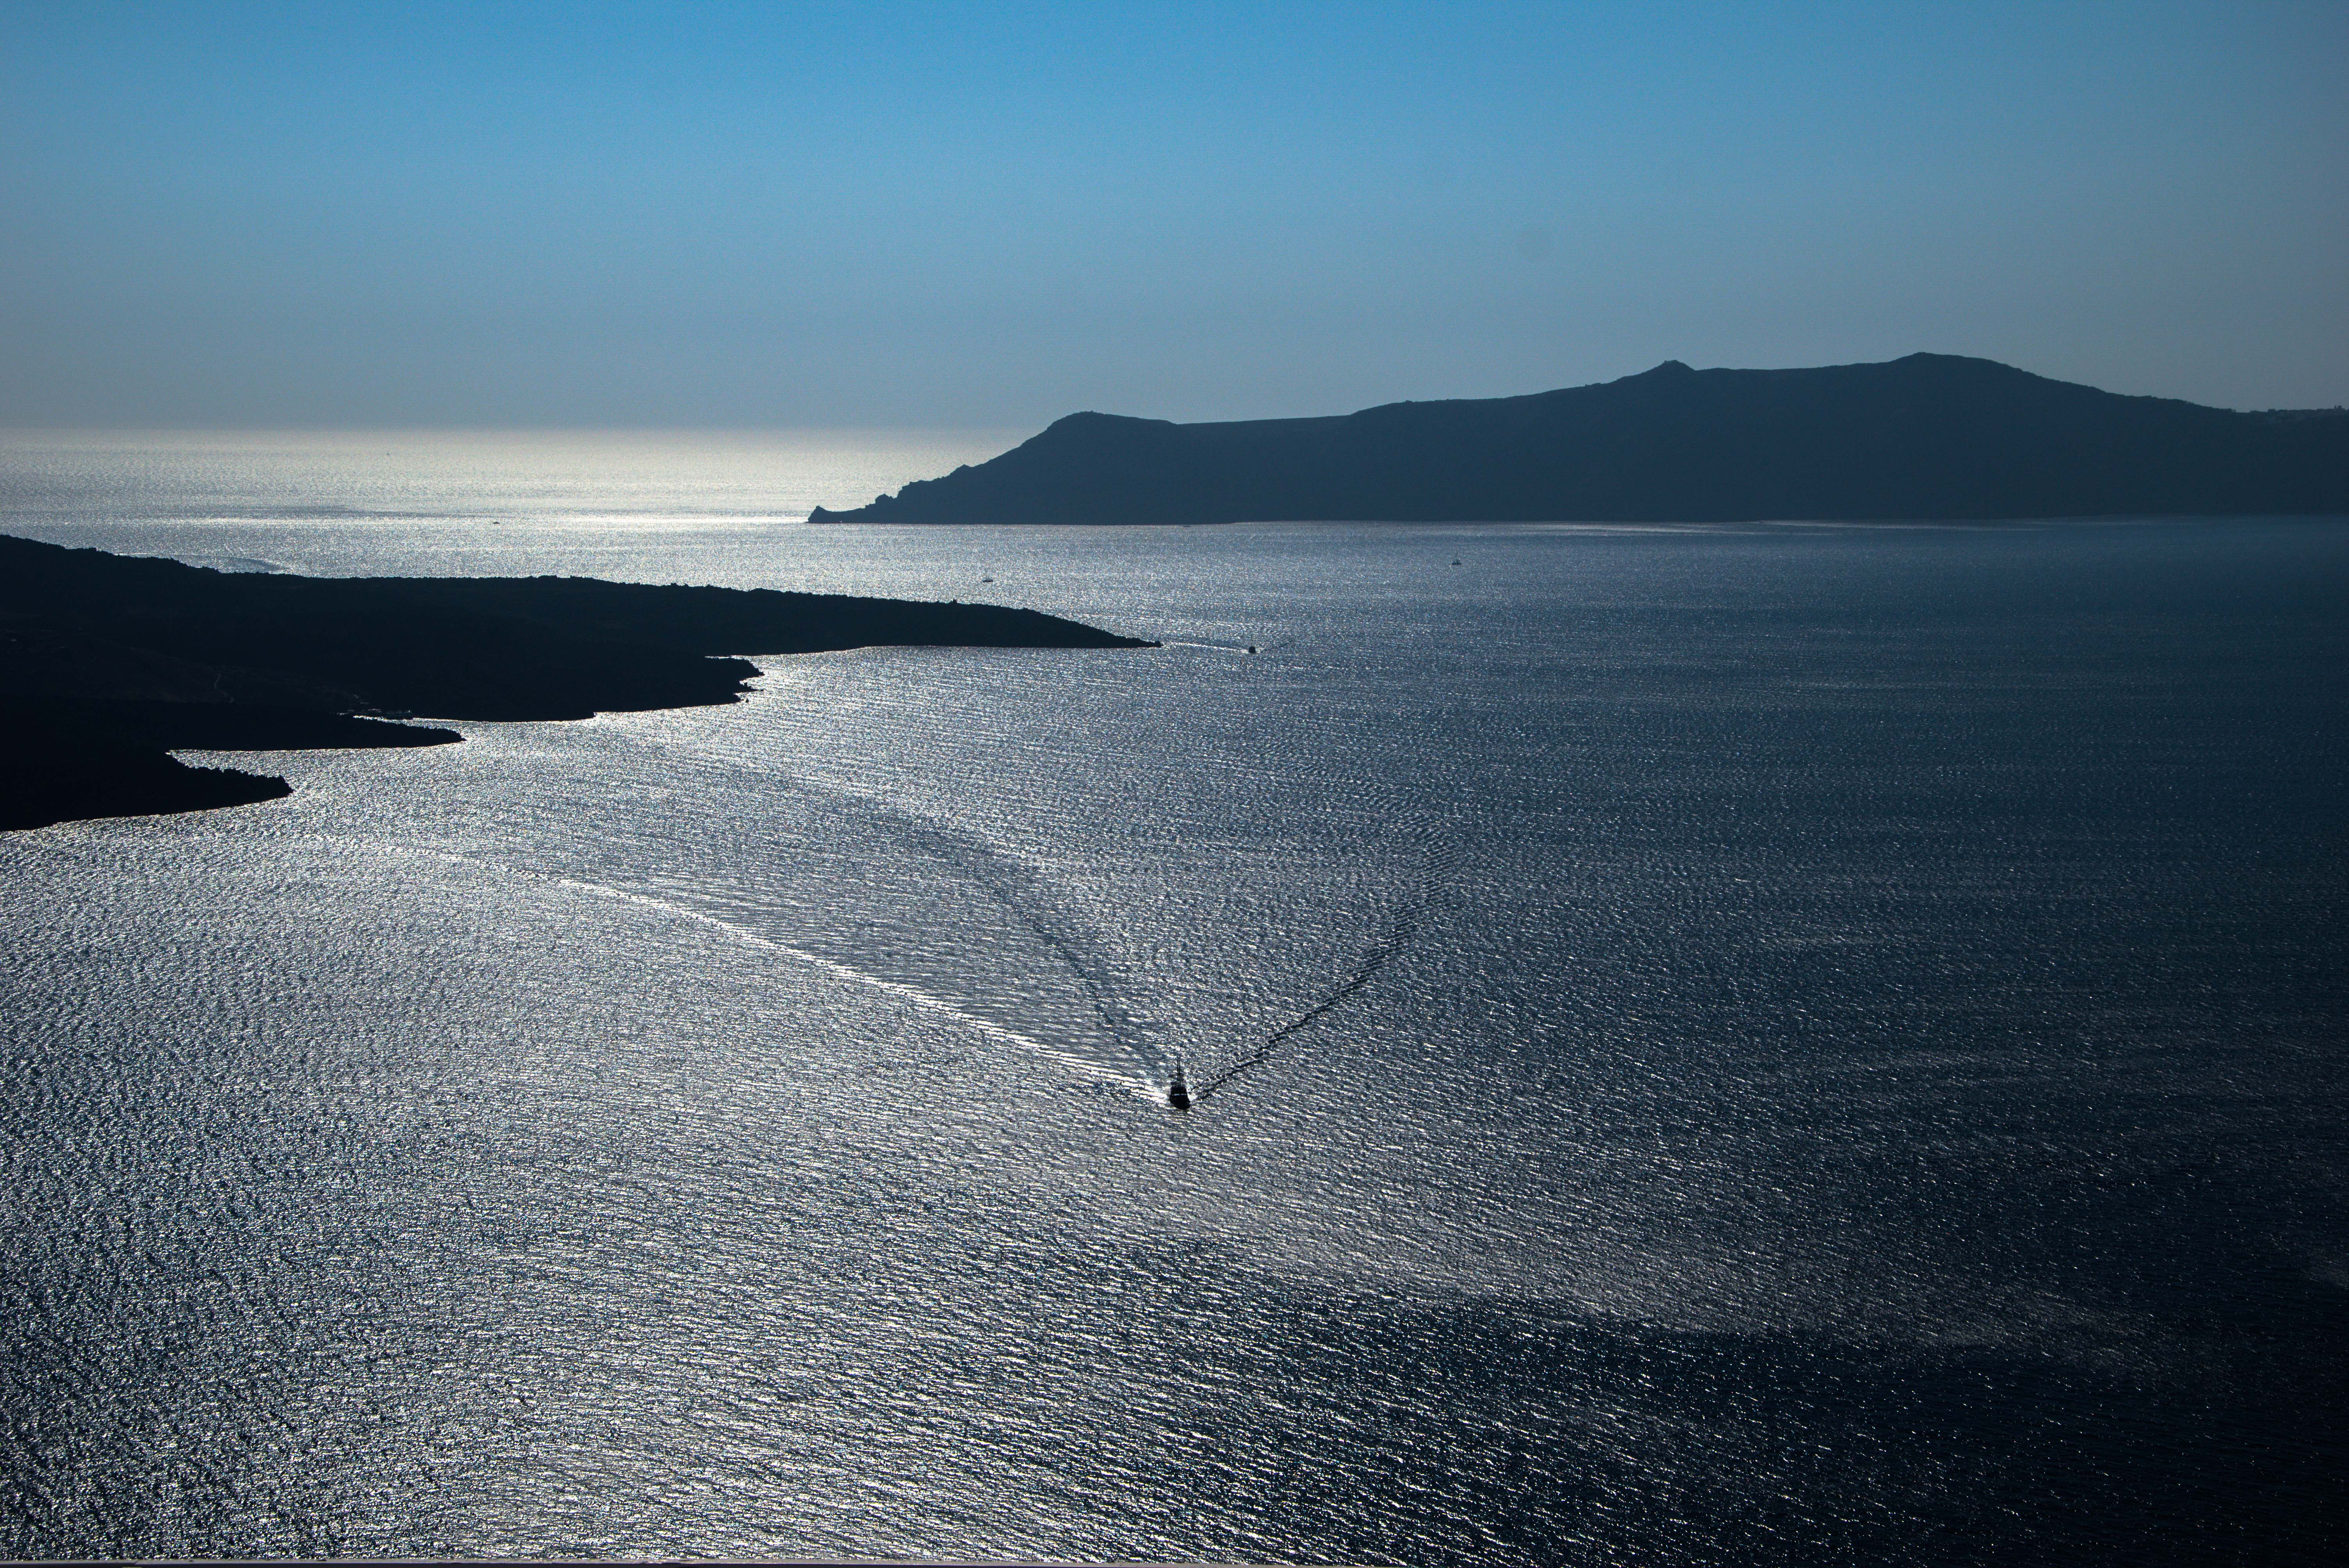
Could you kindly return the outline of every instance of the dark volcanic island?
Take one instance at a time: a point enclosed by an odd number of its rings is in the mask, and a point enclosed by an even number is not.
[[[1920,353],[1893,362],[1787,370],[1695,370],[1676,361],[1613,382],[1513,397],[1392,404],[1337,417],[1192,424],[1088,413],[1068,416],[1012,451],[845,512],[814,511],[810,521],[900,523],[1214,523],[1247,521],[1492,521],[2011,519],[2138,515],[2349,513],[2349,411],[2240,412],[2055,381],[1988,360]]]
[[[164,560],[123,557],[0,536],[0,717],[11,754],[0,779],[0,830],[84,818],[194,810],[273,799],[290,792],[283,779],[183,766],[170,748],[258,749],[438,745],[461,738],[451,730],[384,721],[416,715],[466,720],[579,719],[595,713],[733,702],[758,669],[736,654],[782,655],[886,645],[988,647],[1124,648],[1155,645],[1029,610],[752,590],[629,584],[586,579],[332,579],[222,573]]]

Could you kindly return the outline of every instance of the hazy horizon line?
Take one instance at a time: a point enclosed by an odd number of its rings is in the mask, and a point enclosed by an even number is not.
[[[88,423],[0,423],[0,438],[88,437],[438,436],[522,437],[552,436],[755,438],[790,433],[840,436],[994,435],[1039,432],[1058,418],[1082,412],[1118,413],[1119,409],[1096,403],[1028,423],[936,421],[760,423],[756,422],[602,423],[507,422],[456,423],[307,423],[274,421],[246,424]],[[2075,381],[1982,355],[1960,355],[1928,349],[1887,358],[1779,366],[1703,366],[1697,370],[1784,371],[1891,364],[1919,354],[1982,361],[2045,379],[2126,397],[2157,397],[2223,411],[2251,413],[2341,412],[2345,405],[2219,403],[2162,392],[2127,392],[2089,381]],[[1523,391],[1392,397],[1343,409],[1181,418],[1154,414],[1126,415],[1182,424],[1246,423],[1332,417],[1404,403],[1491,401],[1610,384],[1684,361],[1669,356],[1640,369],[1595,380],[1557,383]]]
[[[0,439],[22,437],[97,437],[437,436],[458,437],[567,436],[650,437],[667,436],[746,437],[806,434],[899,436],[930,433],[964,436],[1029,431],[1032,427],[987,424],[919,424],[890,425],[868,423],[854,425],[535,425],[510,424],[456,425],[396,424],[323,425],[267,424],[243,425],[0,425]]]

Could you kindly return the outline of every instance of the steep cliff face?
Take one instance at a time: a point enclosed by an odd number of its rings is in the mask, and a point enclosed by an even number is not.
[[[2349,512],[2349,411],[2243,413],[2062,383],[1987,360],[1921,354],[1889,363],[1778,371],[1694,370],[1676,361],[1614,382],[1517,397],[1387,405],[1344,417],[1189,425],[1087,413],[1063,418],[1013,451],[846,512],[815,512],[812,521],[1182,523],[1246,521],[1716,521],[2316,513]]]

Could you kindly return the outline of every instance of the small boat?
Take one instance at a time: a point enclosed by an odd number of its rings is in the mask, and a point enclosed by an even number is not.
[[[1186,1110],[1191,1108],[1192,1099],[1187,1088],[1183,1068],[1178,1065],[1166,1092],[1166,1102],[1169,1108],[1177,1110]]]

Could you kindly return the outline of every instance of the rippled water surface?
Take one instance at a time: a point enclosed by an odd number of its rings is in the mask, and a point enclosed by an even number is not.
[[[469,725],[458,748],[205,758],[288,777],[289,800],[3,835],[5,1552],[32,1554],[706,1553],[1445,1562],[2333,1561],[2349,1538],[2349,1156],[2343,1119],[2348,523],[2261,521],[1914,529],[1245,528],[936,531],[805,528],[794,519],[1006,446],[988,435],[623,443],[11,438],[0,528],[62,542],[315,573],[578,573],[1024,603],[1168,642],[1145,653],[878,650],[775,660],[746,703],[562,724]],[[1158,1100],[1176,1061],[1208,1095],[1186,1115]]]

